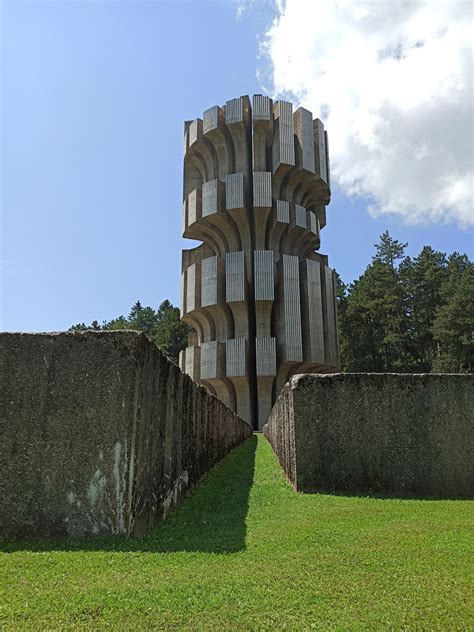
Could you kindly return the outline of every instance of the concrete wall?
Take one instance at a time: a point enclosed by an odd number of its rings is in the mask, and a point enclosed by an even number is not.
[[[252,434],[250,426],[166,359],[145,335],[130,331],[46,334],[0,334],[0,430],[1,434],[0,533],[21,536],[43,536],[142,533],[158,521],[188,488],[232,449]]]
[[[412,494],[439,497],[474,497],[474,390],[472,377],[467,375],[405,374],[333,374],[329,375],[299,375],[294,377],[285,386],[263,431],[272,445],[289,480],[298,491],[379,492],[393,494]]]

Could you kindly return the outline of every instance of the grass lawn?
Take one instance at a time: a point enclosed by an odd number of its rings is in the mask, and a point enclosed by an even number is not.
[[[186,503],[148,537],[130,541],[119,539],[25,543],[3,542],[0,555],[0,629],[94,630],[98,629],[133,630],[145,629],[240,630],[369,629],[466,630],[474,628],[472,582],[474,502],[442,501],[295,494],[287,484],[271,448],[262,436],[255,436],[231,454],[195,491]]]

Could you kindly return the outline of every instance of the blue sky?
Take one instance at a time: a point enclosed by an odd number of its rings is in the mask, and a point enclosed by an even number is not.
[[[268,3],[256,3],[236,19],[237,5],[232,2],[10,2],[2,2],[1,31],[1,329],[9,331],[49,331],[66,329],[76,322],[102,321],[126,313],[136,300],[156,307],[166,298],[179,305],[181,249],[193,243],[180,238],[183,135],[183,120],[201,116],[204,109],[239,95],[259,92],[271,83],[271,64],[259,56],[259,43],[275,15]],[[370,259],[377,236],[387,228],[398,239],[409,242],[408,254],[416,254],[424,244],[449,252],[455,250],[472,253],[472,233],[452,224],[406,225],[401,215],[371,217],[367,211],[370,200],[361,196],[349,198],[336,185],[327,215],[328,223],[322,234],[322,250],[347,282],[361,274]]]

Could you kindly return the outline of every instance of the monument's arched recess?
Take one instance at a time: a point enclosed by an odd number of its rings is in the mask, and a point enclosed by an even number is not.
[[[205,111],[202,118],[185,122],[183,236],[204,242],[195,248],[182,251],[182,318],[194,328],[187,347],[180,355],[180,367],[193,378],[207,387],[241,416],[260,429],[266,421],[276,396],[291,375],[306,372],[333,372],[339,368],[334,272],[328,266],[327,256],[315,252],[320,246],[320,230],[326,225],[326,207],[330,199],[328,143],[323,123],[302,107],[293,112],[293,104],[254,94],[252,101],[246,96],[230,100],[222,107],[215,106]]]

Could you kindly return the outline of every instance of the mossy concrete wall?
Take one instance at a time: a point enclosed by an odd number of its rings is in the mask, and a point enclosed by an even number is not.
[[[474,390],[472,377],[467,375],[417,374],[332,374],[332,375],[297,375],[286,384],[263,431],[272,445],[289,480],[298,491],[376,492],[381,493],[438,497],[474,497]]]
[[[230,451],[253,433],[251,427],[205,389],[195,383],[165,358],[146,336],[137,332],[82,332],[51,334],[0,334],[0,421],[1,443],[0,508],[0,533],[18,536],[76,536],[143,533],[161,519],[182,494]]]

